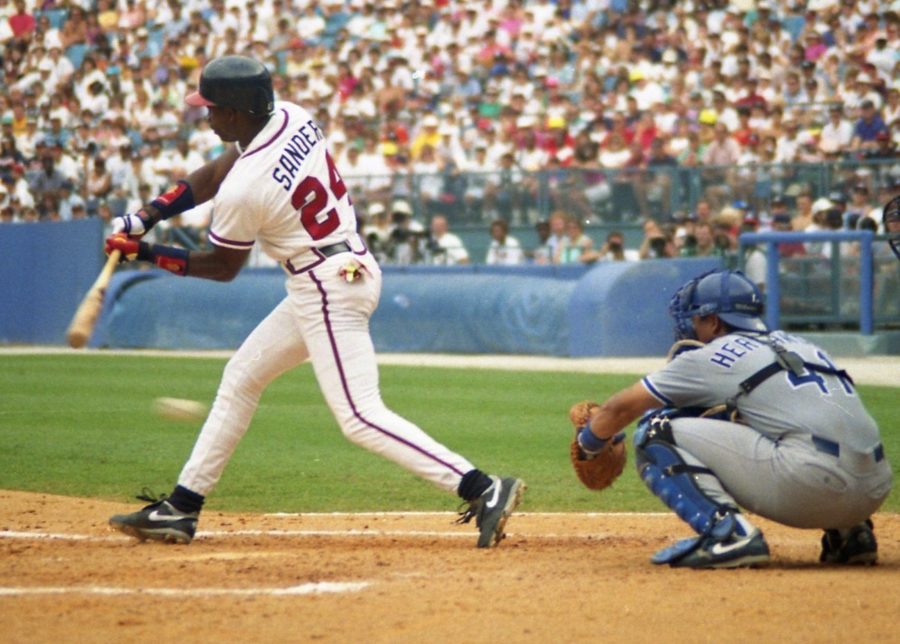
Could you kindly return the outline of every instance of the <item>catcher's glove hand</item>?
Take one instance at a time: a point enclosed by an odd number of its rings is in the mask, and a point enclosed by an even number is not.
[[[582,401],[573,405],[569,411],[569,417],[575,429],[575,434],[570,445],[570,458],[577,477],[590,490],[601,490],[611,485],[622,474],[627,458],[624,440],[625,434],[621,432],[603,442],[599,449],[584,448],[579,440],[579,434],[585,430],[589,432],[590,419],[594,409],[600,407],[596,402]]]

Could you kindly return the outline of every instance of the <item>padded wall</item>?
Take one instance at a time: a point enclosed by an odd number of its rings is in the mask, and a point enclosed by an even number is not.
[[[376,350],[386,352],[497,353],[572,356],[651,356],[664,354],[672,340],[672,327],[665,310],[672,293],[687,279],[718,265],[717,259],[604,264],[588,269],[581,267],[456,267],[451,269],[432,267],[386,267],[381,302],[370,323]],[[180,278],[158,271],[132,271],[118,274],[110,288],[107,304],[91,346],[218,349],[233,349],[284,296],[283,274],[270,270],[245,270],[234,282],[223,284]]]
[[[0,312],[0,344],[64,344],[66,330],[77,306],[98,275],[104,262],[101,246],[102,234],[102,222],[96,218],[70,222],[43,222],[0,225]]]

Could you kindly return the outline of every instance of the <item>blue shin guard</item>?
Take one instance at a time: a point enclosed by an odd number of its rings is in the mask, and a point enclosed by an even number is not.
[[[713,501],[699,487],[693,477],[697,473],[713,473],[707,470],[687,465],[675,449],[671,426],[667,418],[647,423],[646,427],[640,428],[635,441],[635,449],[638,471],[646,486],[696,532],[700,536],[683,540],[658,552],[652,559],[653,563],[669,563],[685,556],[697,548],[705,536],[711,536],[719,540],[726,540],[738,526],[733,513],[737,510]]]

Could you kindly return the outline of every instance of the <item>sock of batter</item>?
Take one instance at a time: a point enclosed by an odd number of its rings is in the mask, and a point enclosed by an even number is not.
[[[478,498],[482,493],[490,487],[493,481],[489,476],[477,469],[473,469],[466,473],[462,478],[458,487],[457,493],[464,501],[471,501]]]
[[[205,496],[196,493],[180,485],[176,485],[172,493],[167,499],[170,504],[178,510],[185,513],[199,513],[205,500]]]

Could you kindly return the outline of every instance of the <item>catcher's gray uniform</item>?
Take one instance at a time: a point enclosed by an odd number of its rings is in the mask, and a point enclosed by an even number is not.
[[[710,469],[715,476],[699,475],[695,479],[702,490],[718,503],[741,506],[762,516],[798,528],[845,528],[866,520],[878,508],[891,490],[892,474],[881,444],[877,425],[865,409],[848,377],[837,372],[826,352],[801,338],[778,331],[770,333],[737,332],[718,338],[697,349],[681,353],[666,366],[642,379],[644,385],[666,408],[713,407],[733,399],[741,423],[700,417],[675,418],[671,423],[677,450],[687,464]],[[803,368],[797,373],[779,368],[750,391],[739,395],[740,384],[775,362],[777,355],[767,340],[771,339],[802,358],[804,363],[822,366],[825,373]]]

